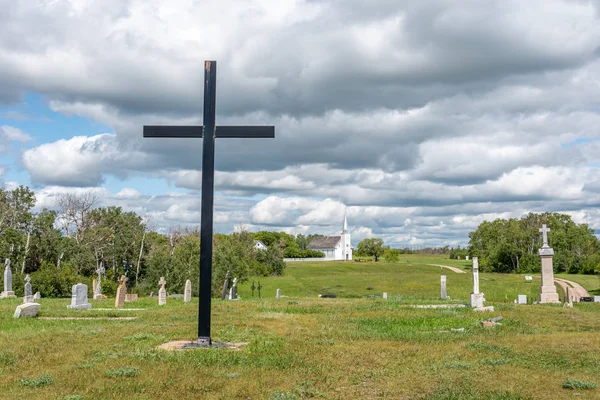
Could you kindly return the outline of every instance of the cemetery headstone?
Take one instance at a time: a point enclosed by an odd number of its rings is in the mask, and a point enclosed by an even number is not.
[[[593,296],[594,302],[600,302],[600,296]]]
[[[261,298],[261,292],[262,286],[259,280],[258,282],[258,284],[257,288],[258,292],[258,297]]]
[[[518,295],[518,299],[517,303],[520,304],[527,304],[527,296],[525,295]]]
[[[276,294],[276,298],[280,298],[281,297],[281,293],[280,289],[277,289]]]
[[[134,302],[138,300],[138,294],[128,293],[126,293],[125,296],[125,302]]]
[[[471,294],[471,307],[476,308],[480,308],[484,307],[485,298],[483,293],[480,293],[479,286],[479,276],[478,261],[478,257],[473,257],[472,262],[473,287],[473,291]]]
[[[10,266],[10,259],[7,258],[5,262],[4,281],[4,291],[0,294],[0,298],[12,298],[16,297],[13,290],[12,289],[12,274]]]
[[[254,297],[254,292],[256,288],[255,283],[253,280],[251,288],[252,292],[252,297]]]
[[[120,308],[124,307],[125,300],[127,292],[126,281],[129,279],[124,275],[123,274],[119,280],[119,285],[117,289],[115,301],[115,308]]]
[[[17,306],[15,312],[13,316],[15,318],[32,317],[36,317],[39,313],[40,305],[39,303],[31,302],[29,303],[25,303]]]
[[[93,298],[95,298],[95,292],[96,294],[98,283],[97,285],[97,280],[95,277],[92,282],[92,288]]]
[[[166,287],[166,282],[164,277],[161,277],[159,282],[160,288],[158,294],[158,305],[166,305],[167,301],[167,295],[165,285]]]
[[[530,275],[525,275],[525,280],[529,282],[531,282],[533,279],[534,278]]]
[[[542,281],[540,289],[540,303],[560,303],[559,297],[554,283],[553,270],[553,257],[554,251],[548,244],[548,240],[547,233],[550,231],[544,223],[539,231],[543,234],[543,246],[537,251],[541,259],[541,275]]]
[[[388,296],[387,292],[383,292],[383,299],[387,299],[388,297]]]
[[[227,296],[227,288],[228,290],[230,272],[228,271],[227,271],[223,287],[221,296],[221,300],[224,300]]]
[[[184,303],[189,303],[191,302],[192,292],[192,287],[191,280],[187,279],[189,280],[186,280],[184,294]]]
[[[469,260],[469,256],[467,256],[469,255],[465,256],[465,260],[469,261],[467,260]]]
[[[233,279],[232,287],[230,288],[229,299],[230,300],[236,300],[238,299],[237,292],[237,277]]]
[[[41,299],[41,295],[39,291],[37,292],[33,295],[33,299],[36,300],[37,300]]]
[[[447,298],[446,281],[446,277],[447,276],[443,275],[441,277],[441,299],[445,299]]]
[[[26,284],[25,282],[24,289],[24,295],[23,302],[26,303],[32,303],[35,301],[34,300],[32,292],[32,288],[31,283],[30,284],[31,279],[28,273],[25,278]]]
[[[101,275],[105,273],[105,269],[102,262],[101,261],[100,265],[96,271],[97,275],[97,280],[94,280],[96,283],[93,289],[94,289],[93,294],[93,299],[96,300],[101,300],[102,298],[101,283]],[[125,288],[125,294],[126,292],[126,286]]]
[[[585,296],[579,298],[579,302],[594,302],[594,298],[593,297],[589,297]]]
[[[81,283],[72,286],[72,297],[71,304],[66,307],[72,309],[79,309],[77,310],[86,309],[91,309],[92,305],[88,303],[88,286]]]

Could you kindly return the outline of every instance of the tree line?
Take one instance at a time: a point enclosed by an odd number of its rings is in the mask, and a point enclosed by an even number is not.
[[[11,190],[0,189],[0,259],[11,259],[14,291],[21,294],[25,274],[30,274],[35,288],[45,297],[67,297],[71,295],[71,286],[79,282],[86,283],[90,288],[97,269],[102,265],[106,271],[102,279],[103,294],[111,295],[115,293],[118,280],[121,275],[127,276],[129,289],[135,293],[144,294],[157,290],[160,277],[164,276],[167,281],[167,290],[172,293],[182,293],[187,279],[192,280],[196,292],[199,273],[200,243],[200,231],[196,228],[171,227],[167,233],[159,233],[152,230],[152,222],[144,220],[134,212],[123,210],[119,207],[95,207],[98,200],[93,194],[62,194],[57,201],[57,210],[44,209],[38,212],[33,212],[36,199],[34,193],[24,185]],[[241,283],[253,276],[282,275],[285,269],[283,258],[286,247],[280,240],[268,244],[265,250],[255,249],[255,234],[241,230],[228,235],[215,233],[213,255],[213,295],[219,294],[227,271]]]
[[[539,230],[544,223],[551,229],[548,235],[549,244],[554,250],[553,264],[555,272],[579,273],[592,274],[600,269],[600,244],[592,229],[586,224],[576,224],[569,215],[558,213],[530,213],[519,219],[498,219],[481,223],[476,230],[469,234],[469,242],[468,255],[479,257],[479,266],[483,271],[520,273],[527,272],[539,272],[541,265],[538,250],[542,245],[542,236]],[[465,256],[465,251],[460,253]]]

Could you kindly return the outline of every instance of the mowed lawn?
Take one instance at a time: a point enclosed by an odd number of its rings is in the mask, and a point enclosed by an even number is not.
[[[517,294],[537,295],[540,279],[526,284],[522,276],[482,274],[481,285],[489,304],[497,307],[494,313],[476,313],[467,308],[437,309],[411,308],[415,304],[439,304],[439,268],[426,266],[413,256],[398,263],[291,263],[285,277],[261,279],[263,298],[251,297],[250,282],[240,285],[241,301],[213,301],[213,340],[248,343],[239,351],[216,349],[175,352],[157,351],[156,346],[170,340],[195,338],[197,326],[197,299],[186,305],[178,298],[168,300],[167,306],[158,307],[156,298],[143,298],[135,303],[127,303],[127,308],[144,308],[139,311],[67,311],[68,299],[41,299],[40,319],[12,319],[12,315],[20,300],[0,300],[0,399],[306,399],[541,399],[600,398],[599,389],[573,390],[561,388],[566,378],[600,383],[600,304],[576,304],[574,310],[552,305],[512,305]],[[451,300],[443,303],[466,303],[471,287],[471,275],[445,270]],[[478,322],[502,314],[502,325],[484,329]],[[111,308],[115,300],[91,301],[95,308]],[[438,259],[431,262],[466,267],[466,263]],[[336,299],[317,298],[319,293],[338,294]],[[85,317],[94,319],[46,319],[41,317]],[[274,299],[278,287],[286,297]],[[389,300],[380,299],[383,291],[389,292]],[[117,317],[136,317],[132,320],[118,320]]]

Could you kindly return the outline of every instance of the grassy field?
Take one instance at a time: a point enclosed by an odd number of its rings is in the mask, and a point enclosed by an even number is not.
[[[285,277],[262,279],[263,298],[251,297],[250,282],[240,286],[241,301],[213,301],[213,340],[249,343],[239,351],[218,349],[172,352],[157,351],[155,346],[173,339],[194,339],[196,331],[197,300],[185,305],[181,299],[170,299],[165,307],[157,307],[156,298],[143,298],[126,306],[142,311],[67,311],[68,299],[41,299],[40,319],[12,319],[14,309],[20,300],[0,300],[0,399],[307,399],[537,399],[600,398],[599,389],[567,389],[562,387],[600,383],[600,304],[576,304],[574,310],[552,305],[511,305],[517,294],[537,294],[540,282],[524,283],[524,277],[482,274],[480,283],[489,303],[497,307],[494,313],[476,313],[467,308],[437,309],[411,308],[415,304],[437,304],[439,300],[439,268],[422,265],[431,261],[414,258],[397,263],[315,263],[291,264]],[[446,270],[450,303],[467,302],[472,276]],[[479,321],[502,314],[502,324],[491,328],[480,327]],[[112,308],[113,300],[91,301],[95,308]],[[333,299],[317,298],[319,293],[334,293],[344,297]],[[43,317],[92,317],[88,320],[44,319]],[[278,287],[287,298],[274,299]],[[462,262],[447,263],[438,259],[432,262],[460,266]],[[386,301],[379,297],[386,290],[391,297]],[[117,320],[127,315],[135,320]]]

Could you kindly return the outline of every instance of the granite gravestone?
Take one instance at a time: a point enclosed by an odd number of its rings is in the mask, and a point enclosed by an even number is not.
[[[238,281],[237,277],[233,279],[232,287],[230,288],[229,299],[230,300],[238,300],[237,291],[237,281]]]
[[[549,230],[544,223],[539,231],[543,234],[543,246],[537,251],[541,259],[541,275],[542,281],[540,289],[540,303],[560,303],[559,297],[554,283],[553,270],[553,256],[554,252],[552,248],[549,247],[547,233],[551,231]]]
[[[160,288],[158,294],[158,305],[166,305],[167,301],[167,297],[166,288],[165,289],[166,282],[164,277],[161,277],[159,282]]]
[[[36,317],[38,313],[40,308],[40,304],[33,302],[28,302],[30,303],[25,303],[18,306],[16,308],[15,312],[13,316],[14,318],[31,317]]]
[[[119,285],[117,289],[115,302],[115,306],[116,308],[120,308],[124,307],[125,300],[127,291],[126,282],[128,278],[124,275],[122,275],[119,281]]]
[[[527,304],[527,296],[525,295],[518,295],[518,304]]]
[[[191,280],[187,279],[189,280],[186,280],[184,294],[184,303],[189,303],[191,302],[192,292],[192,287]]]
[[[280,289],[277,289],[276,294],[276,298],[281,298],[281,293]]]
[[[445,299],[444,300],[447,298],[446,281],[446,277],[447,276],[443,275],[441,277],[441,299]]]
[[[7,258],[5,262],[4,281],[4,291],[0,294],[0,298],[12,298],[16,297],[13,290],[12,289],[12,274],[10,266],[10,259]]]
[[[472,262],[473,287],[470,299],[471,299],[471,307],[476,308],[480,308],[484,307],[485,298],[483,293],[480,293],[479,288],[479,276],[478,261],[478,257],[473,257]]]
[[[24,289],[24,295],[23,302],[26,303],[30,303],[34,302],[34,298],[33,296],[31,282],[30,284],[31,279],[28,273],[25,278],[26,284],[25,282]]]
[[[101,280],[101,275],[105,273],[105,269],[102,262],[101,261],[100,265],[96,271],[97,275],[97,280],[96,284],[94,288],[93,297],[94,300],[98,300],[102,299]]]
[[[80,310],[85,309],[91,309],[92,305],[88,303],[88,286],[81,283],[72,286],[72,299],[71,304],[66,307],[72,309],[76,309]]]

